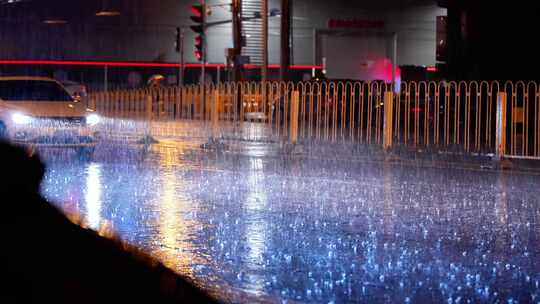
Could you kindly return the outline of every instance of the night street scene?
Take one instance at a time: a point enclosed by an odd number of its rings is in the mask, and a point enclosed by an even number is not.
[[[0,303],[506,303],[540,303],[540,5],[534,1],[398,0],[357,1],[339,0],[0,0],[0,233]]]

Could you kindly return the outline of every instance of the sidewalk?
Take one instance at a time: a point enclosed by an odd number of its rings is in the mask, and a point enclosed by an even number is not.
[[[213,134],[211,122],[192,120],[170,121],[153,121],[149,123],[141,120],[113,119],[106,119],[100,130],[104,138],[126,142],[136,142],[148,136],[156,139],[194,141],[205,143],[214,137],[223,144],[222,148],[224,152],[254,157],[266,157],[305,158],[327,160],[384,162],[420,166],[428,166],[492,170],[500,170],[500,164],[493,160],[493,154],[487,153],[466,153],[457,148],[440,149],[433,147],[427,149],[423,147],[413,147],[402,145],[395,145],[391,151],[384,151],[381,146],[346,142],[331,143],[323,141],[302,141],[298,144],[292,146],[286,141],[286,137],[272,130],[268,124],[252,122],[234,122],[220,121]],[[540,160],[512,159],[505,163],[510,166],[504,169],[513,171],[540,172]]]
[[[260,142],[273,142],[277,140],[270,127],[266,124],[254,122],[236,122],[220,121],[214,131],[210,121],[187,120],[165,121],[154,121],[148,122],[143,120],[121,119],[106,119],[99,130],[103,136],[113,139],[139,139],[149,135],[156,138],[179,139],[203,139],[213,137],[221,139]]]

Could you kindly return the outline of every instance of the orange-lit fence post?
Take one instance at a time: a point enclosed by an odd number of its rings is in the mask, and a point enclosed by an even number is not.
[[[292,94],[291,108],[290,125],[290,132],[289,136],[291,145],[292,144],[296,144],[298,139],[298,132],[299,110],[299,102],[300,98],[299,91],[295,89]]]
[[[496,112],[497,110],[496,121],[496,139],[495,154],[497,159],[500,160],[504,157],[506,150],[506,131],[507,123],[506,119],[507,101],[507,94],[503,92],[499,92],[497,96],[497,107]]]
[[[146,119],[149,123],[152,119],[153,115],[152,109],[153,103],[153,99],[151,95],[150,94],[146,96],[146,108],[145,106],[146,114]]]
[[[146,114],[146,120],[144,125],[145,131],[145,139],[146,139],[150,138],[151,134],[151,129],[152,125],[151,123],[153,116],[153,98],[150,92],[146,97],[146,101],[145,99],[146,104],[145,108]]]
[[[210,98],[211,106],[211,119],[212,135],[212,139],[215,140],[218,138],[218,122],[219,118],[218,107],[219,100],[220,98],[218,89],[214,89],[213,91],[212,98]]]
[[[383,130],[384,128],[383,135],[383,147],[386,151],[392,147],[393,137],[393,105],[394,93],[390,91],[386,91],[384,95],[384,115]]]

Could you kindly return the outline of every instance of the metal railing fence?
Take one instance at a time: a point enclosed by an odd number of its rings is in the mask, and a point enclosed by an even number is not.
[[[402,82],[399,92],[394,92],[391,85],[380,82],[307,82],[293,83],[277,82],[255,83],[247,82],[194,85],[91,93],[87,102],[100,113],[109,117],[150,121],[176,121],[205,123],[213,128],[213,137],[250,137],[249,132],[238,132],[239,128],[250,126],[264,131],[267,139],[279,141],[288,140],[301,143],[351,143],[381,145],[387,148],[395,146],[441,150],[461,151],[465,153],[494,153],[513,157],[540,158],[540,88],[536,82],[440,82]],[[229,128],[219,126],[234,126]]]

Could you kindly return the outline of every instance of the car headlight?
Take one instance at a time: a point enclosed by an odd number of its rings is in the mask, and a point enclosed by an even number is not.
[[[24,114],[19,113],[15,113],[13,114],[12,115],[12,119],[15,124],[25,125],[28,124],[32,123],[33,120],[32,117]]]
[[[101,120],[100,116],[96,114],[91,114],[86,117],[86,123],[91,126],[93,126],[99,124]]]

